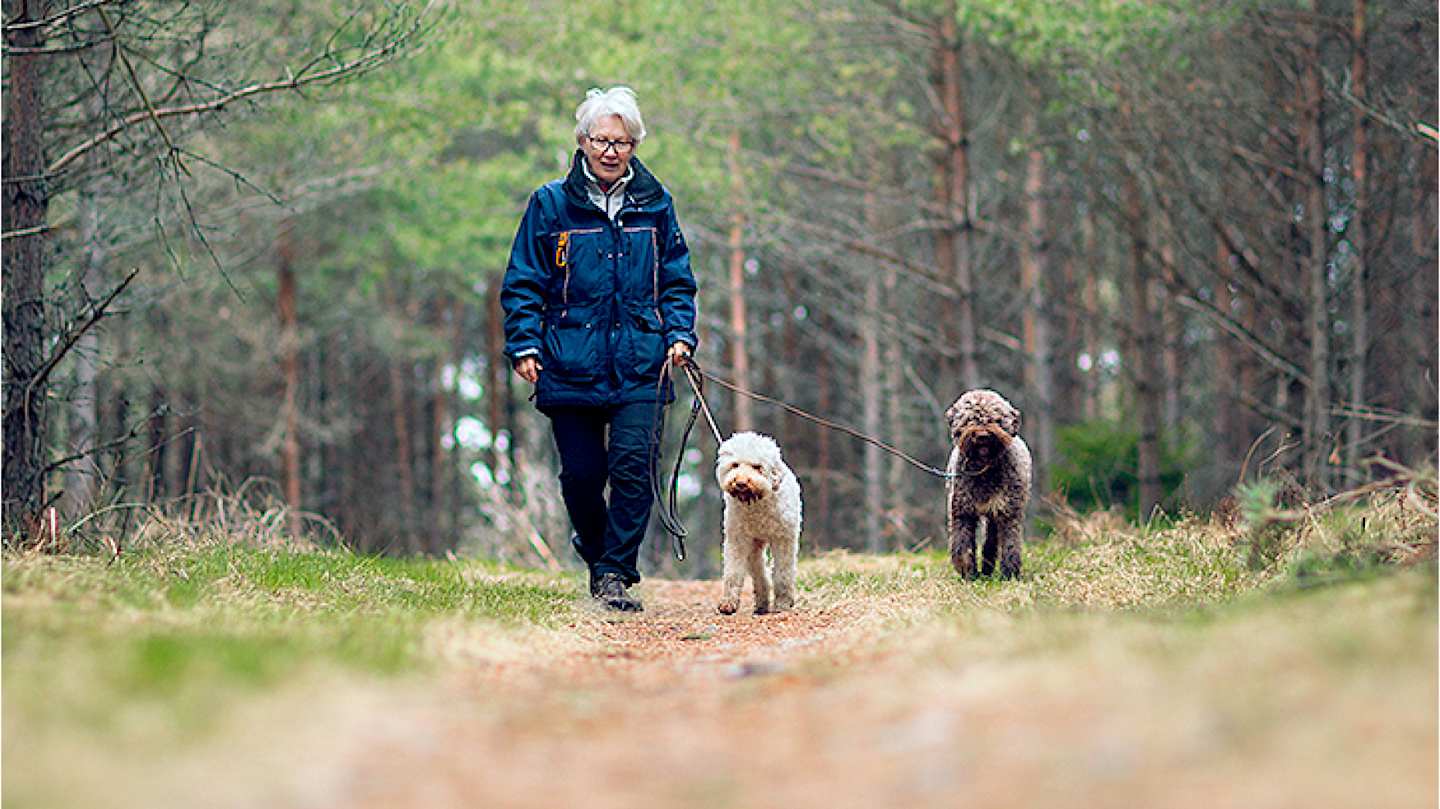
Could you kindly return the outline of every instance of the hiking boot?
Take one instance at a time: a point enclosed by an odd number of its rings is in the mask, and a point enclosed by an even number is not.
[[[607,609],[625,612],[639,612],[644,610],[641,601],[627,593],[627,586],[619,575],[612,573],[605,573],[593,584],[593,596],[604,604]]]

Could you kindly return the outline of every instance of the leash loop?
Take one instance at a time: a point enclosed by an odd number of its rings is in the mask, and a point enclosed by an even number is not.
[[[684,540],[688,535],[688,531],[680,519],[678,511],[678,478],[688,442],[701,406],[698,399],[692,402],[688,419],[684,429],[671,476],[668,502],[664,495],[659,464],[662,442],[664,397],[667,381],[672,380],[671,360],[667,357],[662,366],[657,378],[655,397],[655,416],[652,421],[651,444],[649,454],[649,473],[652,493],[661,525],[672,538],[672,551],[677,561],[682,562],[687,558]]]

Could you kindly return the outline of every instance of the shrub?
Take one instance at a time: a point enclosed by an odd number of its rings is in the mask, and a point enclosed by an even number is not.
[[[1071,507],[1082,513],[1120,506],[1139,517],[1138,454],[1139,432],[1128,424],[1109,420],[1094,420],[1060,428],[1057,432],[1056,461],[1051,470],[1051,484]],[[1190,450],[1188,446],[1161,441],[1161,478],[1164,502],[1171,502],[1182,482]]]

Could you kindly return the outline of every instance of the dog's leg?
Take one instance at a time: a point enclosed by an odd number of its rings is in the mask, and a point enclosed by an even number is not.
[[[785,611],[793,609],[796,572],[798,559],[798,543],[794,538],[788,538],[775,542],[771,547],[773,565],[774,605],[776,611]]]
[[[765,563],[765,543],[758,541],[752,541],[746,543],[751,549],[747,560],[750,574],[754,584],[755,606],[754,611],[758,616],[770,612],[772,587],[770,573]]]
[[[987,517],[984,521],[984,537],[981,543],[980,576],[993,576],[997,555],[998,542],[1000,530],[995,519]]]
[[[1021,573],[1021,549],[1023,541],[1023,531],[1024,519],[1023,514],[1000,520],[992,520],[991,525],[999,541],[1000,553],[1000,573],[1002,578],[1018,578]]]
[[[735,613],[738,609],[746,572],[746,563],[742,548],[743,540],[728,536],[728,531],[723,543],[723,596],[717,608],[720,613],[728,615]]]
[[[975,515],[964,515],[952,513],[950,521],[950,557],[952,566],[963,578],[972,579],[976,577],[975,546],[975,536],[978,519]]]

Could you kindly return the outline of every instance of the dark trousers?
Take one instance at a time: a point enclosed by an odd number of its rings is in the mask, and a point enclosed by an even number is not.
[[[663,412],[652,401],[604,407],[558,407],[547,410],[561,461],[560,481],[564,500],[576,535],[572,543],[596,580],[606,573],[616,573],[629,585],[640,581],[637,563],[653,500],[650,478],[650,456],[656,449],[659,423],[663,423]],[[604,492],[609,483],[608,505]]]

